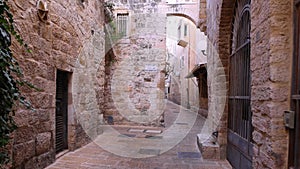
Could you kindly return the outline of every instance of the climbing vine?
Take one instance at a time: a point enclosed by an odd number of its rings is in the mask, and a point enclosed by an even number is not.
[[[31,105],[21,94],[19,87],[25,85],[33,87],[31,84],[22,79],[23,75],[18,63],[15,58],[14,58],[10,49],[11,43],[11,36],[14,36],[20,45],[24,46],[29,53],[30,51],[28,48],[27,44],[24,44],[23,40],[19,34],[15,31],[14,26],[13,16],[11,13],[7,4],[7,0],[0,0],[0,166],[9,162],[8,154],[5,148],[8,143],[9,143],[10,135],[17,127],[13,119],[14,114],[14,110],[17,104],[22,104],[27,108],[31,108]]]
[[[104,2],[104,7],[105,23],[107,23],[112,22],[114,18],[113,11],[114,13],[114,4],[110,2]]]

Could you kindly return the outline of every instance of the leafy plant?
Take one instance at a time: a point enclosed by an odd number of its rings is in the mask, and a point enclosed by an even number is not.
[[[111,22],[114,18],[113,12],[114,10],[114,4],[110,2],[104,2],[104,9],[105,21],[106,23]]]
[[[14,26],[13,16],[11,13],[7,4],[7,0],[0,0],[0,151],[0,165],[8,163],[9,159],[8,154],[5,148],[8,143],[9,143],[10,135],[17,127],[13,119],[14,114],[14,110],[16,103],[20,103],[27,108],[31,108],[31,105],[20,92],[19,87],[25,85],[33,87],[31,84],[22,79],[23,74],[16,59],[14,58],[10,49],[11,43],[11,35],[13,35],[20,45],[24,46],[28,52],[32,52],[28,48],[27,44],[24,44],[23,40],[19,34],[15,31]]]

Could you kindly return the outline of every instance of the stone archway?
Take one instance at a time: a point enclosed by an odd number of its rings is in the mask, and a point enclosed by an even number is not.
[[[221,5],[221,9],[216,9],[220,11],[220,15],[219,32],[217,40],[218,40],[218,44],[217,48],[220,60],[224,69],[225,74],[226,78],[226,89],[230,88],[229,87],[229,60],[230,56],[231,36],[232,24],[231,24],[233,17],[235,0],[223,0],[222,4]],[[223,112],[220,123],[217,130],[218,130],[219,134],[218,142],[220,146],[221,156],[222,159],[225,159],[226,157],[227,136],[228,114],[228,98],[226,98],[226,105]],[[227,96],[228,94],[228,90],[227,90]]]

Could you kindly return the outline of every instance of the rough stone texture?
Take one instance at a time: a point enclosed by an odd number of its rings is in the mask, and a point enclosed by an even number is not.
[[[207,2],[206,1],[208,0],[200,0],[200,5],[199,16],[198,27],[200,28],[201,32],[205,32],[203,33],[207,34],[207,10],[206,11],[207,6]]]
[[[291,65],[292,51],[292,5],[291,1],[268,0],[264,1],[253,0],[251,3],[251,57],[251,108],[253,113],[252,122],[254,130],[252,134],[254,143],[254,147],[253,168],[287,168],[288,148],[288,133],[284,127],[283,118],[283,110],[289,109],[290,102],[289,95],[291,80],[291,71],[288,65]],[[228,62],[230,54],[230,43],[231,23],[233,14],[234,4],[234,0],[227,0],[219,1],[213,0],[207,2],[207,19],[207,33],[211,46],[217,53],[209,51],[208,62],[208,66],[215,70],[219,67],[224,67],[225,73],[225,82],[228,86]],[[213,117],[219,117],[220,115],[216,108],[215,103],[220,91],[214,89],[218,84],[213,82],[213,76],[218,78],[223,75],[208,73],[209,85],[209,117],[214,128],[216,126],[220,133],[218,141],[221,147],[226,146],[227,134],[227,107],[226,105],[220,123]],[[215,64],[215,54],[218,54],[222,64]]]
[[[220,15],[222,8],[221,8],[223,1],[207,1],[207,8],[206,6],[207,14],[207,35],[208,39],[207,48],[208,57],[207,58],[207,70],[208,78],[207,76],[208,92],[208,114],[206,123],[205,134],[210,135],[215,131],[219,131],[218,144],[220,148],[220,153],[214,155],[220,156],[214,158],[218,158],[222,159],[226,158],[225,154],[226,150],[225,148],[227,141],[226,133],[227,133],[227,97],[228,92],[227,88],[228,82],[228,64],[227,60],[229,55],[229,44],[226,44],[227,40],[230,42],[230,29],[231,17],[233,10],[230,10],[230,5],[233,6],[234,2],[225,3],[229,9],[223,9],[229,14]],[[228,28],[228,32],[224,32],[227,30]],[[229,21],[228,23],[225,21]]]
[[[208,159],[219,160],[220,156],[220,149],[219,145],[215,145],[210,143],[204,143],[199,145],[199,149],[201,152],[201,156],[202,154],[203,159]]]
[[[35,91],[22,86],[23,92],[35,109],[35,111],[25,110],[21,108],[16,113],[15,119],[18,126],[19,127],[14,134],[12,152],[13,168],[44,168],[55,160],[55,116],[56,74],[57,69],[70,72],[71,76],[69,85],[68,116],[68,146],[71,151],[89,142],[91,137],[95,137],[99,132],[96,125],[102,122],[102,114],[99,108],[99,103],[97,97],[103,97],[104,81],[104,33],[103,26],[104,16],[102,12],[102,1],[55,1],[57,0],[47,1],[49,10],[48,14],[48,18],[46,22],[41,21],[37,14],[36,1],[32,0],[27,1],[23,0],[10,1],[11,9],[14,15],[16,28],[20,33],[25,42],[29,44],[29,48],[34,52],[28,54],[18,43],[14,42],[12,46],[12,51],[19,62],[25,75],[25,79],[29,81],[42,91]]]
[[[51,133],[49,132],[45,133],[42,133],[37,135],[36,140],[36,154],[39,155],[48,151],[49,151],[51,144]]]
[[[129,2],[114,1],[115,7],[114,15],[117,17],[117,13],[128,13],[128,35],[122,38],[116,43],[112,45],[112,49],[107,49],[106,60],[106,66],[105,70],[106,74],[105,87],[105,104],[101,107],[104,112],[104,117],[107,121],[109,116],[113,117],[114,124],[127,124],[150,125],[160,125],[160,120],[162,119],[164,103],[164,75],[163,71],[165,67],[165,24],[166,16],[158,10],[159,2],[152,2],[136,1],[133,5]],[[117,63],[112,61],[117,59]]]

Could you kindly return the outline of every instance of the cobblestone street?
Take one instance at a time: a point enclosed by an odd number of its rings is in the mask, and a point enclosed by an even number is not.
[[[73,152],[70,152],[56,160],[57,161],[46,169],[78,168],[83,169],[83,168],[90,169],[104,169],[108,168],[121,169],[171,169],[169,168],[178,169],[218,169],[222,168],[227,169],[231,168],[227,161],[211,161],[203,160],[198,149],[196,141],[196,136],[201,130],[202,125],[204,124],[204,120],[201,116],[197,116],[197,120],[187,136],[177,145],[170,150],[157,156],[146,158],[134,158],[122,157],[111,153],[103,149],[95,143],[91,143]],[[166,129],[170,127],[172,124],[177,123],[181,119],[176,119],[180,111],[185,111],[178,108],[180,107],[169,102],[166,107],[165,116]],[[133,126],[120,126],[115,128],[124,135],[139,137],[135,139],[147,139],[143,135],[124,133],[129,130]],[[145,149],[144,154],[153,153],[155,149]],[[117,144],[119,137],[114,138],[116,139],[110,140],[111,144]],[[139,146],[133,146],[128,143],[128,147],[134,149]],[[164,137],[156,136],[156,137],[164,141]],[[184,128],[184,123],[181,123],[182,128]],[[157,130],[158,128],[153,128]]]

